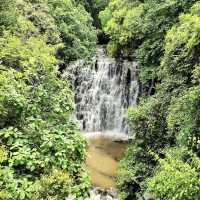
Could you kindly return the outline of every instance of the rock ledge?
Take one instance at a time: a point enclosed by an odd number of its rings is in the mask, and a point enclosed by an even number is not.
[[[117,191],[114,189],[107,189],[97,188],[93,188],[90,192],[90,199],[88,200],[118,200],[118,198]]]

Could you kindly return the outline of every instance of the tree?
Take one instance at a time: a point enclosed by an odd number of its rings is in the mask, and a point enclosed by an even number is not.
[[[102,27],[101,28],[101,23],[99,17],[99,13],[103,10],[105,9],[109,2],[109,0],[76,0],[77,3],[79,3],[83,4],[86,9],[88,13],[90,13],[93,19],[93,24],[96,28],[101,29]]]
[[[191,9],[191,12],[187,14],[183,14],[178,18],[180,19],[179,23],[173,26],[171,30],[167,33],[166,38],[165,53],[161,63],[160,72],[160,78],[162,81],[162,90],[169,91],[174,91],[177,93],[179,93],[185,89],[192,86],[197,80],[198,83],[199,59],[199,43],[200,39],[199,36],[200,28],[199,24],[200,18],[198,12],[200,9],[200,4],[196,3]]]
[[[153,96],[147,99],[140,103],[140,105],[134,108],[130,108],[128,112],[128,120],[129,126],[133,134],[133,141],[129,149],[126,153],[125,158],[120,162],[120,166],[118,176],[118,186],[122,199],[136,199],[141,198],[146,188],[146,179],[154,174],[153,172],[158,163],[157,159],[154,155],[158,155],[158,157],[163,157],[164,155],[163,149],[175,145],[176,143],[175,137],[173,132],[168,132],[166,119],[167,115],[167,109],[169,105],[170,99],[166,95],[165,97],[161,96]]]
[[[27,32],[24,30],[22,30],[20,34],[26,37],[26,35],[30,36],[34,36],[37,37],[38,35],[42,35],[46,37],[47,43],[54,44],[56,44],[61,43],[60,34],[54,19],[50,12],[50,8],[48,6],[47,2],[43,0],[41,1],[32,1],[22,0],[17,2],[17,4],[18,12],[21,14],[19,19],[18,20],[18,30],[15,30],[19,32],[19,26],[21,29],[26,29],[26,24],[22,22],[25,21],[30,24],[31,23],[34,28],[33,27],[31,31],[29,26],[29,34],[25,34]]]
[[[56,24],[60,33],[63,44],[64,42],[64,47],[59,49],[58,56],[66,61],[74,60],[81,58],[85,58],[91,56],[96,48],[96,32],[92,24],[92,19],[88,13],[87,13],[82,5],[77,5],[70,0],[59,0],[55,1],[49,0],[48,3],[49,4],[52,16],[55,18]]]
[[[5,30],[11,29],[13,25],[14,26],[16,24],[17,12],[15,6],[16,8],[15,0],[9,0],[3,1],[5,0],[0,0],[0,35],[2,35],[2,32]]]
[[[199,177],[200,162],[199,158],[187,149],[181,148],[173,149],[168,150],[167,154],[165,159],[160,160],[160,166],[154,177],[150,178],[148,181],[148,188],[147,192],[152,193],[157,200],[169,200],[167,199],[176,200],[194,200],[199,198],[200,194],[200,175]]]
[[[123,199],[129,199],[129,194],[133,195],[136,199],[142,196],[147,187],[146,183],[148,178],[152,177],[160,181],[159,175],[153,176],[153,171],[157,169],[158,164],[157,159],[165,158],[165,149],[170,147],[177,146],[186,147],[194,152],[197,160],[199,155],[199,71],[199,21],[199,3],[195,3],[191,8],[189,13],[183,13],[178,17],[179,13],[187,11],[194,2],[179,1],[165,1],[161,2],[151,1],[146,1],[142,3],[138,1],[130,2],[123,2],[121,6],[125,10],[113,2],[109,5],[114,11],[120,9],[121,13],[114,13],[111,19],[105,22],[105,28],[113,34],[111,42],[117,45],[115,49],[124,48],[130,53],[129,46],[123,46],[123,44],[134,45],[132,48],[140,65],[140,77],[142,82],[152,78],[151,74],[147,73],[145,63],[149,59],[156,59],[157,64],[153,64],[156,70],[155,76],[157,80],[154,96],[146,97],[144,93],[140,99],[139,106],[129,109],[128,116],[128,120],[131,132],[134,137],[134,141],[121,164],[119,176],[119,189]],[[156,198],[165,199],[163,193],[161,198],[158,194],[159,187],[168,187],[161,182],[161,186],[152,184],[151,188],[156,187]],[[181,186],[184,180],[179,180],[176,176],[177,187]],[[131,183],[137,183],[135,187],[140,189],[134,193],[134,187],[130,188]],[[185,164],[180,162],[180,166],[176,163],[183,171]],[[165,173],[168,173],[167,169],[162,169],[167,171],[162,173],[163,182]],[[168,167],[174,168],[173,163],[168,163]],[[129,13],[129,18],[126,18],[129,10],[135,11]],[[188,181],[191,174],[184,178]],[[188,198],[193,199],[189,191]],[[174,199],[168,193],[168,199]],[[177,199],[182,199],[179,193]],[[154,54],[157,50],[160,55]],[[140,55],[146,56],[144,60]],[[139,157],[136,155],[144,155],[144,157]],[[122,29],[123,26],[128,28]],[[163,38],[162,41],[157,40]],[[140,63],[140,58],[143,63]],[[192,184],[197,180],[196,178]],[[185,172],[181,171],[180,174]],[[108,13],[108,19],[110,14]],[[160,26],[161,28],[155,28]],[[172,194],[174,194],[171,188]]]
[[[102,13],[101,11],[100,15],[102,22],[104,31],[110,36],[110,42],[108,46],[108,50],[112,55],[129,57],[129,59],[136,59],[140,67],[140,80],[148,86],[149,82],[153,79],[157,79],[157,70],[164,52],[164,39],[167,32],[178,20],[179,14],[183,12],[187,12],[190,8],[196,1],[195,0],[191,1],[190,0],[184,1],[172,0],[174,1],[162,1],[154,0],[140,1],[136,0],[136,1],[127,0],[127,1],[114,0],[109,3],[109,5]]]
[[[200,102],[200,90],[199,86],[191,88],[189,90],[185,91],[183,95],[182,95],[178,98],[173,99],[172,103],[169,109],[168,122],[169,131],[173,133],[177,136],[179,144],[189,146],[187,147],[200,155],[200,148],[199,144],[200,144],[199,123],[200,115],[199,117],[200,106],[199,108]]]
[[[87,191],[90,184],[86,173],[83,166],[85,160],[86,148],[86,141],[83,139],[75,125],[70,118],[72,112],[74,108],[73,99],[73,94],[69,87],[68,82],[59,79],[59,74],[57,65],[58,61],[55,57],[56,50],[56,46],[48,44],[40,37],[31,37],[26,40],[17,36],[9,34],[5,34],[0,40],[0,58],[1,62],[0,81],[0,114],[1,118],[0,125],[0,146],[5,148],[8,155],[4,162],[0,164],[0,176],[1,198],[6,199],[32,199],[36,198],[43,199],[52,198],[61,200],[66,198],[67,194],[72,193],[77,198],[84,198],[88,195]],[[59,177],[52,182],[52,181],[58,174],[62,174],[69,178],[65,180]],[[51,192],[48,191],[44,182],[51,182]],[[46,197],[43,196],[46,190]]]

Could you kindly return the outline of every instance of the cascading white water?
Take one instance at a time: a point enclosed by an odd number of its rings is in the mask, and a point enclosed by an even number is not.
[[[65,72],[63,76],[70,75],[72,81],[74,86],[75,91],[76,113],[76,118],[80,123],[82,130],[89,132],[106,131],[110,130],[114,130],[118,132],[127,132],[127,128],[125,118],[126,111],[129,106],[136,106],[139,88],[137,77],[137,63],[128,61],[127,60],[119,61],[106,55],[106,51],[104,47],[99,47],[97,53],[96,57],[92,59],[89,63],[82,60],[70,63]]]

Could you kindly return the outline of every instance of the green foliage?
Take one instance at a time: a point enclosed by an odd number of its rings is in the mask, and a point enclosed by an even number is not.
[[[192,0],[182,1],[177,0],[169,1],[167,0],[163,1],[154,0],[140,1],[134,0],[136,1],[126,0],[128,1],[111,0],[107,8],[100,15],[104,31],[109,35],[111,40],[108,48],[109,52],[113,55],[122,55],[126,57],[135,58],[135,56],[140,66],[140,77],[143,83],[148,83],[152,79],[156,79],[156,71],[160,63],[161,57],[163,56],[164,48],[164,41],[165,35],[172,25],[178,21],[178,17],[179,13],[187,11],[196,0],[190,1]]]
[[[171,105],[169,109],[168,124],[169,131],[170,131],[177,135],[180,144],[188,145],[188,147],[192,149],[196,152],[199,152],[199,123],[198,119],[199,107],[199,42],[200,40],[199,35],[200,31],[199,26],[200,16],[199,18],[200,4],[196,3],[191,9],[191,13],[180,15],[180,22],[171,29],[168,33],[166,37],[165,55],[164,55],[160,71],[160,76],[162,79],[161,90],[166,91],[170,91],[176,94],[172,100]]]
[[[166,96],[165,101],[161,97],[157,96],[155,96],[141,102],[139,106],[134,108],[129,109],[128,116],[129,125],[134,134],[134,139],[136,143],[138,143],[144,147],[142,148],[150,149],[154,151],[158,151],[163,148],[170,145],[174,144],[174,138],[173,134],[168,134],[167,131],[167,127],[166,118],[167,116],[166,109],[168,106],[168,101],[169,101]]]
[[[65,34],[73,35],[73,40],[77,40],[76,46],[73,46],[74,50],[80,50],[80,54],[91,50],[86,39],[88,33],[92,34],[92,40],[95,33],[92,28],[90,19],[83,7],[77,7],[70,1],[57,1],[59,9],[54,11],[61,14],[57,17],[62,17],[63,13],[67,14],[61,20],[60,27],[56,24],[58,20],[52,13],[52,7],[47,4],[47,1],[39,0],[35,1],[19,0],[14,4],[3,2],[0,6],[0,16],[3,16],[0,23],[2,29],[0,41],[0,199],[5,200],[27,200],[40,199],[63,200],[70,194],[76,199],[85,199],[88,195],[88,189],[90,186],[90,181],[84,166],[87,144],[84,138],[80,134],[76,126],[71,120],[71,115],[74,109],[73,94],[67,81],[61,80],[57,65],[60,61],[56,60],[56,53],[62,49],[69,48],[69,44],[60,44],[62,40],[61,26],[64,27]],[[64,56],[71,58],[71,53],[69,50]],[[15,21],[11,23],[14,17],[4,18],[8,16],[15,16]],[[76,24],[73,24],[75,21],[76,14],[77,16]],[[69,22],[69,17],[74,20]],[[12,9],[16,10],[17,15]],[[85,30],[88,30],[85,35]]]
[[[1,64],[7,67],[22,70],[25,74],[25,71],[32,70],[42,70],[44,71],[57,64],[57,61],[54,54],[55,54],[56,46],[48,45],[46,45],[46,44],[42,37],[32,37],[26,40],[22,39],[17,36],[13,36],[8,34],[5,34],[0,40],[0,54]],[[56,71],[56,67],[54,67],[54,71]],[[40,55],[39,57],[37,56]]]
[[[150,98],[149,98],[140,103],[140,105],[134,108],[130,108],[128,114],[128,118],[129,126],[133,134],[133,142],[126,154],[124,159],[120,162],[120,169],[118,175],[118,187],[120,191],[121,199],[135,199],[142,198],[142,194],[145,190],[146,186],[146,179],[152,175],[155,168],[157,164],[157,158],[153,155],[163,156],[163,149],[167,147],[171,146],[175,144],[175,137],[173,132],[167,132],[167,124],[166,120],[167,114],[166,110],[169,104],[169,100],[166,96],[164,102],[162,96],[155,96]]]
[[[176,25],[167,33],[166,38],[165,54],[162,63],[160,73],[160,77],[163,83],[162,86],[165,90],[175,90],[181,87],[182,89],[186,84],[186,87],[190,86],[194,83],[199,81],[199,47],[200,37],[199,39],[200,28],[199,24],[200,18],[198,11],[200,11],[200,4],[197,2],[191,10],[191,13],[185,14],[180,16],[180,22]]]
[[[160,2],[152,1],[146,1],[143,3],[136,1],[130,3],[123,1],[124,11],[113,1],[109,6],[115,11],[119,10],[122,12],[116,13],[112,12],[112,18],[104,22],[105,29],[112,34],[111,39],[115,46],[114,50],[121,49],[135,55],[140,67],[140,78],[143,83],[147,83],[152,79],[152,75],[157,79],[156,92],[152,97],[146,97],[142,96],[138,107],[129,109],[128,116],[128,122],[134,137],[134,141],[121,164],[119,176],[119,190],[122,195],[120,199],[130,199],[131,195],[136,199],[140,199],[147,187],[147,180],[150,178],[148,185],[149,191],[155,194],[155,199],[187,199],[196,200],[199,195],[199,167],[193,166],[193,161],[199,163],[200,150],[199,121],[199,98],[200,94],[199,87],[199,40],[200,4],[186,1],[164,1]],[[135,183],[136,179],[140,189],[135,194],[133,188],[129,187],[131,183]],[[194,153],[188,153],[188,162],[182,160],[181,153],[185,154],[187,150]],[[164,149],[174,146],[177,146],[177,150],[171,151],[165,155]],[[157,168],[159,158],[166,158],[160,162],[160,168],[154,175],[153,173]],[[147,156],[144,158],[137,158],[135,152]],[[128,24],[129,29],[120,28]],[[190,13],[184,13],[190,8]],[[106,9],[102,15],[105,16]],[[184,152],[180,148],[185,148]],[[141,180],[136,177],[142,177]],[[144,171],[140,170],[141,167]]]
[[[60,49],[58,53],[61,58],[67,61],[86,57],[91,56],[96,48],[96,32],[92,25],[92,19],[89,14],[85,11],[84,7],[80,4],[76,6],[71,0],[56,0],[58,1],[49,0],[48,2],[53,17],[54,17],[63,42],[66,45]]]
[[[18,200],[27,199],[31,199],[32,195],[32,190],[33,192],[35,187],[33,184],[33,182],[29,181],[28,182],[26,178],[20,179],[15,179],[14,173],[12,169],[7,167],[2,168],[1,166],[0,171],[0,199],[3,200]]]
[[[70,115],[73,109],[73,96],[67,83],[59,79],[57,68],[54,66],[57,62],[53,54],[55,47],[48,46],[41,40],[35,38],[31,38],[25,42],[15,37],[9,36],[2,38],[4,48],[1,48],[0,55],[2,62],[2,70],[0,76],[1,93],[0,91],[1,125],[0,135],[2,144],[8,149],[10,156],[7,162],[13,173],[18,177],[17,181],[25,178],[27,183],[23,184],[32,184],[28,181],[36,181],[43,174],[47,174],[53,166],[59,169],[67,170],[71,176],[78,180],[78,173],[82,171],[82,164],[85,158],[86,144],[84,140],[79,134],[74,125],[70,120]],[[26,198],[26,191],[23,199]]]
[[[68,83],[60,79],[60,74],[57,66],[76,59],[87,58],[93,54],[96,46],[96,32],[93,25],[100,29],[102,24],[103,30],[110,38],[108,49],[111,55],[126,57],[137,60],[139,67],[139,76],[143,85],[156,89],[155,94],[150,97],[141,96],[140,105],[136,108],[130,108],[128,114],[128,122],[134,137],[134,140],[120,164],[119,170],[118,185],[121,199],[142,199],[145,191],[154,195],[156,199],[181,199],[196,200],[200,195],[199,159],[200,153],[199,117],[200,109],[200,90],[199,86],[200,80],[199,46],[200,36],[200,3],[196,0],[165,0],[161,1],[155,0],[142,1],[138,0],[102,0],[55,0],[10,0],[4,1],[0,0],[0,165],[0,200],[30,200],[35,199],[64,200],[69,194],[75,199],[87,199],[90,183],[88,175],[84,168],[84,164],[87,144],[80,134],[76,126],[71,120],[71,115],[74,109],[73,94]],[[101,25],[98,16],[100,11]],[[171,147],[165,153],[164,149]],[[177,147],[171,149],[172,145]],[[152,95],[152,91],[147,93]]]
[[[46,2],[47,1],[39,1],[19,0],[21,1],[17,1],[17,7],[21,15],[19,20],[18,21],[18,29],[19,27],[22,29],[21,34],[23,34],[23,37],[28,35],[24,33],[24,29],[26,29],[26,25],[21,21],[26,21],[26,23],[29,23],[29,27],[30,26],[34,26],[35,30],[30,30],[30,27],[26,30],[29,31],[29,36],[35,36],[42,35],[46,36],[47,40],[48,43],[52,44],[56,44],[60,42],[61,42],[60,35],[59,31],[57,27],[54,19],[50,12],[50,10]]]
[[[46,175],[41,177],[41,179],[37,182],[38,186],[37,187],[39,188],[36,193],[37,194],[33,194],[33,199],[38,199],[42,200],[49,199],[56,200],[65,199],[71,192],[72,182],[69,175],[65,171],[61,170],[53,169],[50,175]]]
[[[168,150],[167,154],[165,159],[160,160],[160,168],[156,173],[154,177],[148,180],[148,191],[154,195],[156,200],[170,200],[168,199],[175,200],[195,200],[199,198],[200,194],[200,177],[199,173],[200,167],[200,161],[191,151],[190,153],[187,149],[181,148],[174,149]]]
[[[124,158],[120,161],[120,164],[118,172],[118,176],[117,185],[119,189],[120,200],[121,199],[129,199],[133,200],[141,198],[146,186],[145,179],[150,176],[152,175],[154,168],[157,163],[157,161],[154,156],[150,150],[149,151],[145,149],[139,144],[135,144],[133,143],[129,148],[126,153]]]
[[[200,102],[200,89],[198,85],[197,87],[191,88],[178,98],[174,98],[170,107],[170,111],[168,117],[168,125],[169,129],[171,132],[176,134],[179,142],[179,144],[183,145],[187,145],[187,146],[200,154],[200,136],[199,132],[200,126],[199,128],[200,121],[199,123],[200,115],[199,117],[200,106],[199,108]]]
[[[0,164],[1,164],[5,161],[6,161],[8,157],[8,153],[3,145],[2,147],[1,145],[0,150]]]
[[[108,4],[109,0],[74,0],[78,3],[80,3],[84,5],[86,9],[91,15],[93,19],[93,23],[96,28],[101,29],[101,23],[99,17],[99,15],[100,11],[104,10]]]
[[[14,0],[0,0],[0,36],[4,30],[7,30],[12,28],[12,26],[14,26],[16,22],[17,14],[16,7],[15,9],[16,3],[15,5],[16,1]]]

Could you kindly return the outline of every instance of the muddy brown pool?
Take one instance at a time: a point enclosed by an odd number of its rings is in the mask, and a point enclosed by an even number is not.
[[[127,142],[121,141],[115,141],[117,140],[110,138],[112,137],[100,136],[96,136],[98,137],[90,138],[88,139],[89,143],[89,147],[87,155],[87,159],[86,163],[90,174],[93,186],[104,188],[115,188],[116,186],[116,175],[119,162],[119,161],[122,157],[127,147]]]

